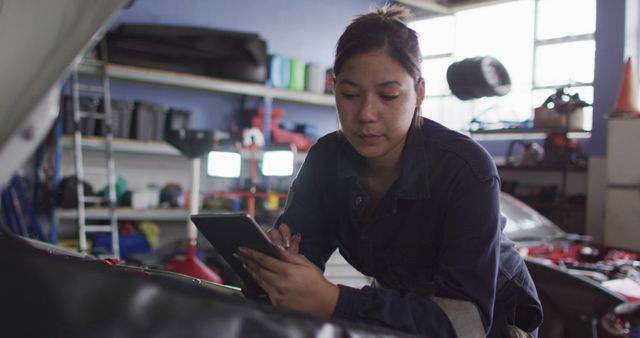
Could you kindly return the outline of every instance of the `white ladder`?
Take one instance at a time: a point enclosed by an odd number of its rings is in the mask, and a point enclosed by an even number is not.
[[[107,70],[106,45],[104,41],[100,44],[102,60],[84,59],[81,63],[96,68],[102,81],[101,85],[88,85],[80,83],[77,63],[74,67],[72,77],[72,88],[74,131],[74,160],[76,175],[78,205],[77,210],[77,220],[79,235],[79,245],[81,253],[87,253],[87,233],[104,232],[111,232],[112,252],[113,257],[120,259],[119,235],[116,205],[115,172],[115,166],[113,156],[113,141],[110,87],[109,78]],[[95,225],[87,224],[86,219],[84,188],[84,175],[82,149],[82,141],[81,120],[87,118],[103,121],[104,129],[104,149],[105,153],[108,196],[108,207],[109,225]],[[84,112],[80,110],[80,92],[103,94],[103,113]]]

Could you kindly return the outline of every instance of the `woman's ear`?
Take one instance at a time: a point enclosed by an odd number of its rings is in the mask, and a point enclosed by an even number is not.
[[[425,97],[425,81],[422,77],[418,79],[417,91],[416,102],[416,108],[420,108]]]

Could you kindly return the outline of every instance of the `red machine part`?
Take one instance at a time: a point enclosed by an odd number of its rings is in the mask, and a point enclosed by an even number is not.
[[[271,123],[271,142],[276,143],[289,143],[294,145],[298,151],[308,151],[313,144],[313,141],[305,137],[304,135],[286,130],[281,129],[278,120],[285,115],[284,109],[272,108]],[[264,108],[260,107],[254,117],[252,117],[251,123],[252,127],[258,128],[263,132],[264,118]]]
[[[196,257],[196,247],[195,240],[187,246],[187,252],[186,256],[177,256],[173,258],[165,265],[164,269],[168,271],[175,272],[216,283],[220,284],[224,283],[221,277],[214,271],[208,267]]]

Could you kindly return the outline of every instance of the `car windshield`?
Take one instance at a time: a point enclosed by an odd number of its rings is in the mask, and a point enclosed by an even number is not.
[[[535,241],[563,237],[564,232],[556,226],[549,220],[521,201],[505,193],[501,193],[500,201],[501,211],[507,219],[507,222],[504,231],[505,235],[510,239],[514,241]]]

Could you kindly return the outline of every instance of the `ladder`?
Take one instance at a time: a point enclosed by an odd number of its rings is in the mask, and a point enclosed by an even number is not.
[[[74,130],[73,144],[74,164],[76,175],[78,205],[77,210],[77,220],[79,235],[79,245],[81,253],[87,254],[87,233],[111,233],[112,253],[114,258],[120,258],[118,222],[116,208],[116,186],[115,167],[113,156],[113,144],[111,98],[109,78],[107,70],[106,44],[103,40],[100,44],[102,60],[82,59],[81,64],[95,68],[101,80],[101,85],[88,85],[80,82],[78,69],[80,64],[75,63],[72,74],[72,91]],[[87,224],[85,206],[84,185],[83,187],[84,178],[81,123],[82,119],[88,119],[101,120],[104,127],[104,148],[106,163],[106,172],[108,195],[108,225],[95,225]],[[80,110],[80,93],[102,94],[103,103],[103,113],[84,112]]]

